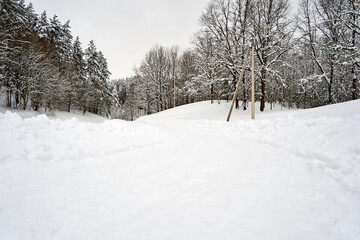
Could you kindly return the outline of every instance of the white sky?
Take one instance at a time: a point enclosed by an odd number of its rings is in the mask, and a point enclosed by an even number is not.
[[[36,13],[41,14],[45,9],[50,19],[55,13],[64,24],[69,18],[73,37],[79,36],[84,49],[87,48],[89,41],[93,39],[98,49],[102,51],[107,59],[112,76],[111,79],[132,76],[134,65],[139,66],[147,51],[157,43],[166,46],[179,45],[182,50],[190,46],[190,42],[194,33],[199,30],[198,20],[201,14],[210,0],[93,0],[27,0],[26,3],[32,2],[34,6]]]
[[[132,76],[134,65],[139,66],[147,51],[157,43],[166,46],[178,45],[183,49],[190,46],[190,41],[194,32],[199,29],[198,20],[202,12],[205,8],[209,0],[93,0],[27,0],[26,3],[33,2],[36,13],[40,14],[46,9],[48,17],[52,17],[55,13],[64,24],[69,18],[73,37],[79,36],[84,49],[87,48],[89,41],[93,39],[97,48],[103,52],[108,61],[109,69],[112,74],[111,79]]]

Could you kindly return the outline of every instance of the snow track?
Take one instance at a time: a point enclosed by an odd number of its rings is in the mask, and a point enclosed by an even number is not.
[[[356,111],[360,106],[360,100],[328,107],[304,111],[271,112],[260,115],[256,121],[247,120],[248,116],[237,110],[231,123],[223,121],[228,104],[211,105],[207,102],[184,106],[140,119],[132,123],[116,120],[91,122],[85,119],[50,117],[43,115],[30,118],[21,118],[18,114],[9,112],[0,115],[0,239],[182,239],[204,239],[331,240],[354,240],[359,238],[360,204],[360,116]]]

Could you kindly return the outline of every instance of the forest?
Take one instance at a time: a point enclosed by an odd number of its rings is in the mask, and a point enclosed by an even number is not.
[[[102,52],[97,50],[94,41],[90,41],[84,52],[79,37],[73,38],[70,28],[70,20],[62,24],[56,15],[51,18],[47,17],[46,10],[40,16],[35,13],[32,4],[25,6],[24,1],[12,0],[1,0],[0,5],[1,12],[0,21],[1,28],[0,35],[0,92],[7,108],[30,109],[37,111],[42,107],[47,111],[57,110],[69,112],[74,109],[84,112],[88,112],[110,117],[112,105],[117,106],[116,99],[111,91],[110,74],[106,59]]]
[[[49,18],[44,11],[41,15],[36,14],[31,3],[26,7],[23,0],[0,0],[0,99],[4,99],[5,106],[10,108],[38,110],[43,107],[46,111],[58,110],[65,111],[79,110],[84,113],[89,112],[113,118],[133,120],[141,116],[155,113],[177,106],[204,100],[218,101],[231,99],[243,65],[245,56],[253,39],[255,43],[255,61],[256,101],[260,102],[260,110],[271,109],[275,103],[290,108],[308,108],[359,99],[360,51],[360,2],[356,0],[300,0],[296,16],[291,10],[289,0],[210,0],[199,19],[199,30],[193,35],[191,47],[181,51],[179,46],[163,46],[156,44],[146,53],[140,65],[134,69],[134,76],[124,79],[110,79],[111,75],[108,68],[106,57],[98,50],[92,40],[84,51],[78,38],[72,36],[70,22],[61,23],[56,16]],[[249,64],[236,101],[237,109],[246,109],[250,100],[251,86],[250,75],[251,69]]]

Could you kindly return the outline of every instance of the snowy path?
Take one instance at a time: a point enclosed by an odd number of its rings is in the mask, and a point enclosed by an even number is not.
[[[360,149],[360,117],[353,109],[359,109],[360,101],[346,104],[348,114],[344,117],[332,116],[333,111],[328,108],[319,112],[305,111],[270,113],[253,122],[234,115],[234,122],[228,123],[219,120],[227,109],[223,106],[210,106],[205,103],[195,104],[141,119],[133,123],[115,120],[100,123],[80,122],[76,119],[64,120],[52,120],[43,115],[33,118],[22,118],[12,113],[0,114],[0,239],[197,239],[263,239],[272,240],[335,239],[354,240],[360,237]],[[202,116],[201,109],[210,108],[215,112],[206,117]],[[187,112],[198,112],[190,117]]]
[[[203,173],[203,189],[210,188],[208,192],[215,195],[206,196],[206,190],[193,204],[207,198],[212,203],[205,207],[201,213],[194,216],[204,216],[209,217],[209,208],[212,213],[213,225],[207,225],[203,222],[198,224],[197,228],[206,225],[207,230],[214,229],[210,236],[216,239],[357,239],[360,234],[358,227],[360,209],[359,186],[359,166],[348,166],[344,163],[335,163],[341,155],[342,161],[355,161],[359,164],[359,155],[351,153],[348,160],[342,150],[335,156],[330,152],[322,154],[321,150],[331,151],[331,144],[336,142],[341,150],[342,146],[338,143],[338,139],[334,139],[329,143],[324,140],[327,134],[320,134],[323,129],[331,130],[330,126],[337,122],[340,127],[345,126],[351,129],[360,129],[359,121],[350,121],[351,124],[338,119],[332,121],[328,119],[304,122],[295,120],[279,119],[279,123],[261,121],[254,124],[250,122],[242,122],[225,125],[221,122],[158,120],[152,123],[172,130],[172,136],[180,136],[176,143],[191,154],[195,153],[196,157],[188,157],[193,161],[201,164],[194,170],[194,163],[190,163],[185,169],[192,169],[192,173],[199,171]],[[347,148],[356,147],[359,137],[354,134],[354,139],[347,139]],[[207,232],[203,232],[192,239],[199,239]],[[304,137],[304,128],[308,128],[309,133]],[[262,130],[263,134],[259,134],[259,124]],[[277,135],[280,127],[285,128]],[[299,132],[290,131],[295,129]]]

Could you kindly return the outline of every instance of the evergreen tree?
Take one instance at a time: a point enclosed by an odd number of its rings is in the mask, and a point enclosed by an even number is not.
[[[16,87],[19,85],[19,71],[21,51],[22,40],[24,37],[25,31],[24,33],[25,25],[24,27],[25,17],[25,7],[22,2],[15,0],[2,0],[0,7],[0,27],[1,25],[0,34],[0,84],[5,88],[6,94],[6,107],[12,107],[13,103],[13,96],[17,91]]]
[[[100,71],[100,67],[98,61],[98,53],[95,45],[93,41],[94,40],[91,40],[88,47],[85,51],[86,67],[86,72],[87,82],[88,88],[86,93],[87,103],[87,107],[88,111],[97,114],[99,111],[100,103],[100,99],[101,97],[98,90],[100,86],[99,81]]]
[[[75,102],[76,107],[82,110],[85,115],[87,104],[86,93],[88,88],[86,80],[86,63],[84,57],[84,53],[81,46],[81,43],[78,36],[73,43],[72,58],[72,64],[73,68],[72,75],[72,82],[74,83],[73,88],[74,88]]]
[[[107,62],[102,52],[98,52],[96,47],[93,41],[91,40],[88,47],[85,51],[86,65],[87,65],[86,69],[87,81],[88,90],[86,94],[88,102],[88,111],[96,114],[100,114],[104,115],[109,116],[112,101],[116,101],[116,98],[113,96],[108,84],[108,81],[111,73],[109,72]]]
[[[49,35],[50,29],[49,31],[50,27],[49,22],[46,11],[44,11],[41,15],[38,21],[36,27],[35,25],[35,29],[38,33],[38,36],[41,38],[50,39],[50,33]]]

